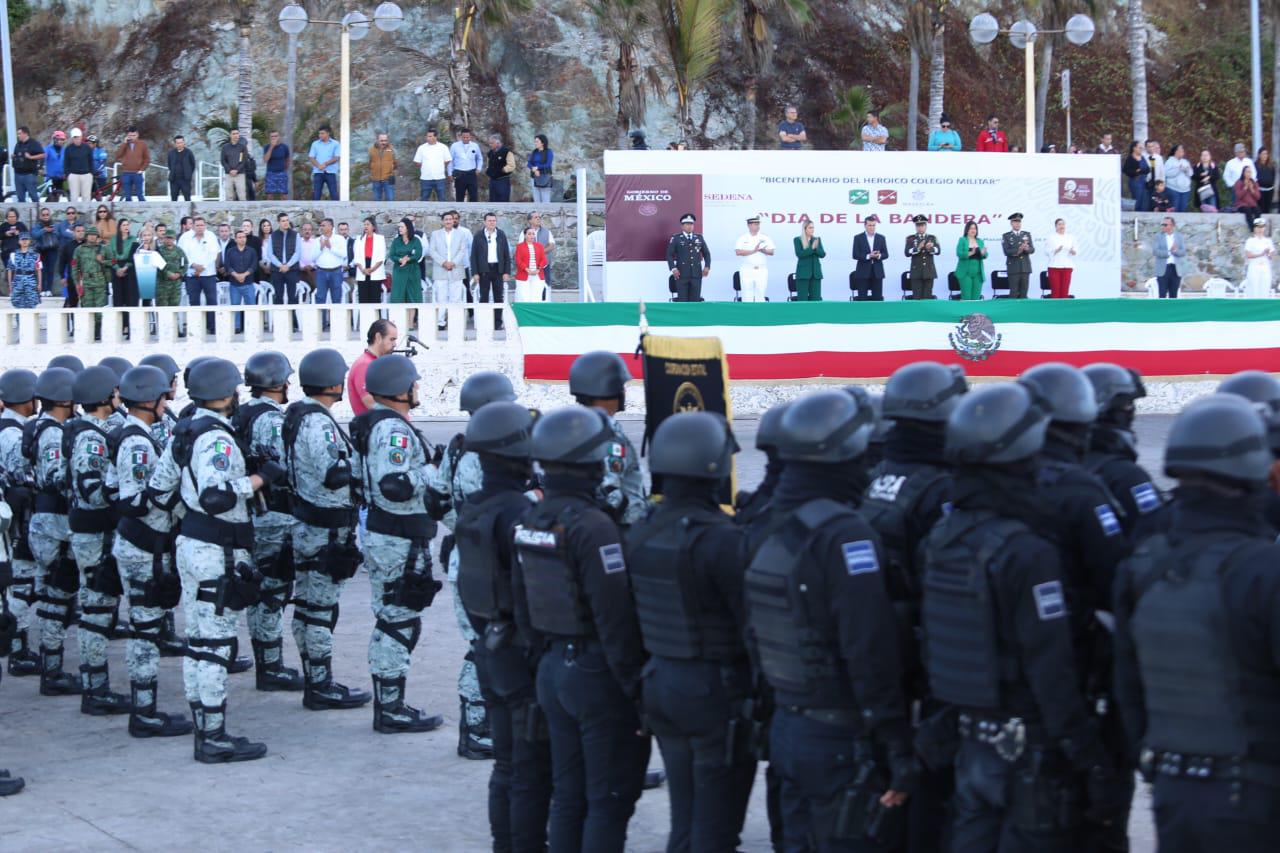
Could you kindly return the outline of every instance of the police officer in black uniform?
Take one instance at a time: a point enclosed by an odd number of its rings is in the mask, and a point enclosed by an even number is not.
[[[483,475],[481,490],[470,494],[458,514],[455,530],[458,552],[457,591],[478,638],[473,648],[481,692],[486,704],[495,760],[489,784],[489,817],[494,850],[500,853],[537,853],[546,849],[548,808],[551,794],[551,752],[537,700],[535,678],[540,645],[538,638],[516,624],[512,570],[515,555],[512,539],[515,526],[533,505],[525,491],[533,473],[531,461],[533,413],[512,401],[495,401],[476,408],[466,428],[464,449],[478,456]]]
[[[1165,473],[1180,479],[1171,504],[1169,530],[1144,540],[1121,568],[1116,597],[1116,691],[1126,728],[1146,779],[1154,783],[1154,810],[1159,849],[1164,853],[1215,851],[1250,853],[1275,850],[1280,832],[1280,648],[1280,550],[1263,515],[1272,458],[1264,424],[1255,409],[1229,394],[1216,394],[1189,404],[1172,424],[1165,455]]]
[[[649,752],[649,738],[642,735],[637,711],[644,655],[619,529],[597,500],[609,443],[616,440],[607,416],[597,409],[571,405],[541,417],[534,429],[532,455],[544,470],[544,500],[530,511],[515,532],[517,598],[526,602],[529,627],[547,639],[537,674],[537,695],[549,727],[555,783],[551,808],[549,841],[551,851],[622,851],[627,824],[641,791]]]
[[[966,395],[947,420],[946,454],[953,464],[952,511],[940,520],[925,541],[922,621],[924,655],[932,698],[955,707],[955,729],[962,738],[956,753],[953,851],[1075,851],[1082,787],[1088,791],[1089,807],[1101,817],[1126,813],[1129,794],[1100,739],[1076,674],[1064,574],[1057,547],[1043,535],[1050,509],[1034,500],[1038,460],[1049,422],[1048,408],[1023,385],[1007,383],[982,387]]]
[[[1099,415],[1089,434],[1089,446],[1084,459],[1085,468],[1099,477],[1123,510],[1120,519],[1127,535],[1134,537],[1144,518],[1160,512],[1165,500],[1147,472],[1137,463],[1137,443],[1133,428],[1136,400],[1147,395],[1140,376],[1136,371],[1109,363],[1096,363],[1083,368],[1084,374],[1093,386]]]
[[[703,302],[701,295],[702,280],[709,275],[711,258],[708,246],[700,233],[695,233],[696,215],[687,212],[680,220],[681,230],[669,239],[666,254],[666,259],[674,289],[676,302]]]
[[[764,478],[753,492],[740,492],[735,499],[735,520],[745,528],[766,514],[784,466],[776,451],[782,418],[788,404],[782,403],[769,408],[761,417],[756,430],[756,448],[767,456]]]
[[[746,563],[746,535],[719,506],[717,497],[725,479],[731,475],[736,442],[723,416],[705,412],[688,412],[667,417],[655,432],[650,459],[650,472],[662,476],[663,498],[648,518],[632,527],[627,538],[627,560],[644,646],[650,657],[645,670],[643,696],[647,723],[658,738],[669,785],[671,814],[670,851],[735,850],[757,764],[748,749],[750,666],[744,644],[743,574]]]
[[[1244,397],[1262,408],[1267,424],[1268,442],[1273,454],[1280,454],[1280,381],[1268,373],[1252,370],[1239,372],[1224,380],[1217,389],[1221,393],[1229,393]],[[1280,478],[1277,472],[1277,464],[1272,464],[1271,489],[1266,501],[1265,518],[1275,528],[1280,531],[1280,494],[1276,491]]]
[[[897,613],[907,677],[908,700],[917,705],[919,719],[933,714],[917,640],[920,622],[921,574],[919,548],[934,525],[945,513],[950,501],[951,467],[944,453],[946,420],[969,388],[962,369],[927,360],[902,367],[889,378],[881,403],[881,419],[892,424],[886,435],[884,460],[873,470],[861,511],[879,535],[886,559],[885,579]],[[917,791],[908,804],[910,850],[942,850],[947,819],[946,810],[953,786],[949,767],[923,771]]]
[[[754,554],[745,578],[750,643],[757,665],[773,691],[776,704],[769,735],[771,763],[780,778],[784,845],[787,850],[810,850],[810,838],[820,850],[877,850],[897,846],[905,819],[903,806],[915,777],[896,623],[883,577],[884,556],[877,535],[856,510],[867,482],[861,460],[874,424],[870,406],[843,391],[827,391],[794,401],[783,416],[777,453],[786,463],[768,520],[750,532]]]

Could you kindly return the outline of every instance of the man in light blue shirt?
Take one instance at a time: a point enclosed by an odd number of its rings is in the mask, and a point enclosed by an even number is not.
[[[455,191],[455,198],[457,202],[478,200],[478,171],[484,167],[485,156],[478,143],[474,142],[470,128],[463,128],[459,134],[460,138],[450,146],[450,151]]]
[[[331,137],[328,125],[321,127],[318,132],[318,139],[311,144],[308,157],[312,167],[313,192],[312,201],[321,200],[323,188],[328,187],[330,200],[338,200],[338,175],[340,168],[340,143]]]
[[[931,132],[928,141],[928,151],[962,151],[962,143],[958,132],[953,129],[951,118],[944,112],[940,117],[940,128]]]

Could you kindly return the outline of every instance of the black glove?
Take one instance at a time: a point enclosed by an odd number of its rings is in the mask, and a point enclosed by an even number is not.
[[[1088,815],[1091,820],[1108,826],[1127,818],[1133,795],[1133,787],[1121,772],[1108,767],[1096,766],[1090,770],[1087,777]]]
[[[430,458],[430,464],[438,467],[444,459],[445,447],[442,445],[437,445],[434,450]]]
[[[287,475],[287,469],[278,462],[268,459],[261,464],[257,472],[265,485],[270,486],[276,485],[284,481]]]

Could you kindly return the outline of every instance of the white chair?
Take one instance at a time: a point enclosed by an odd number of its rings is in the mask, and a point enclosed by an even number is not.
[[[602,229],[589,234],[586,241],[588,301],[596,301],[603,296],[603,275],[605,260],[606,238],[606,231]]]
[[[1210,277],[1204,283],[1203,287],[1204,291],[1203,295],[1213,298],[1223,298],[1235,287],[1232,283],[1225,279],[1220,277]],[[1241,296],[1243,291],[1243,284],[1241,284]]]
[[[230,304],[230,289],[231,285],[229,281],[216,281],[217,299],[217,304],[222,305],[226,305]]]
[[[342,302],[345,304],[353,302],[353,284],[345,278],[342,283]]]
[[[295,299],[298,304],[314,304],[314,293],[310,284],[300,279],[295,286]]]

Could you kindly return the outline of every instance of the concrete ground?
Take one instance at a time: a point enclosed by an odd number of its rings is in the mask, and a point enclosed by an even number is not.
[[[140,742],[127,736],[125,719],[81,716],[77,699],[40,697],[36,678],[5,678],[0,691],[0,764],[28,781],[24,793],[0,801],[0,848],[7,851],[166,850],[198,848],[202,851],[350,851],[403,849],[477,852],[489,848],[485,790],[491,763],[457,758],[457,669],[465,652],[447,590],[427,613],[407,688],[412,705],[446,715],[446,727],[426,735],[378,735],[371,730],[371,710],[308,712],[297,694],[257,693],[251,672],[230,677],[229,731],[267,742],[271,752],[259,762],[209,767],[192,761],[190,737]],[[362,571],[347,585],[335,641],[335,672],[340,681],[368,688],[366,653],[372,622],[368,577]],[[665,788],[644,794],[629,827],[628,851],[663,851],[669,807]],[[753,450],[755,422],[739,421],[739,479],[750,488],[762,477],[763,456]],[[752,802],[741,848],[747,851],[769,850],[762,778]],[[163,659],[160,674],[161,709],[186,713],[178,659]],[[1147,795],[1140,790],[1130,828],[1135,852],[1155,849]],[[1166,416],[1143,416],[1138,427],[1144,448],[1159,449],[1172,419]],[[111,643],[112,685],[127,691],[122,641]],[[430,441],[444,442],[462,426],[456,422],[432,421],[421,424]],[[74,630],[67,648],[67,669],[77,668]],[[286,658],[297,666],[296,648],[287,633]],[[1143,461],[1158,471],[1158,455],[1147,453]],[[627,428],[638,439],[643,425],[632,421]],[[248,635],[241,624],[242,649],[249,649]]]

